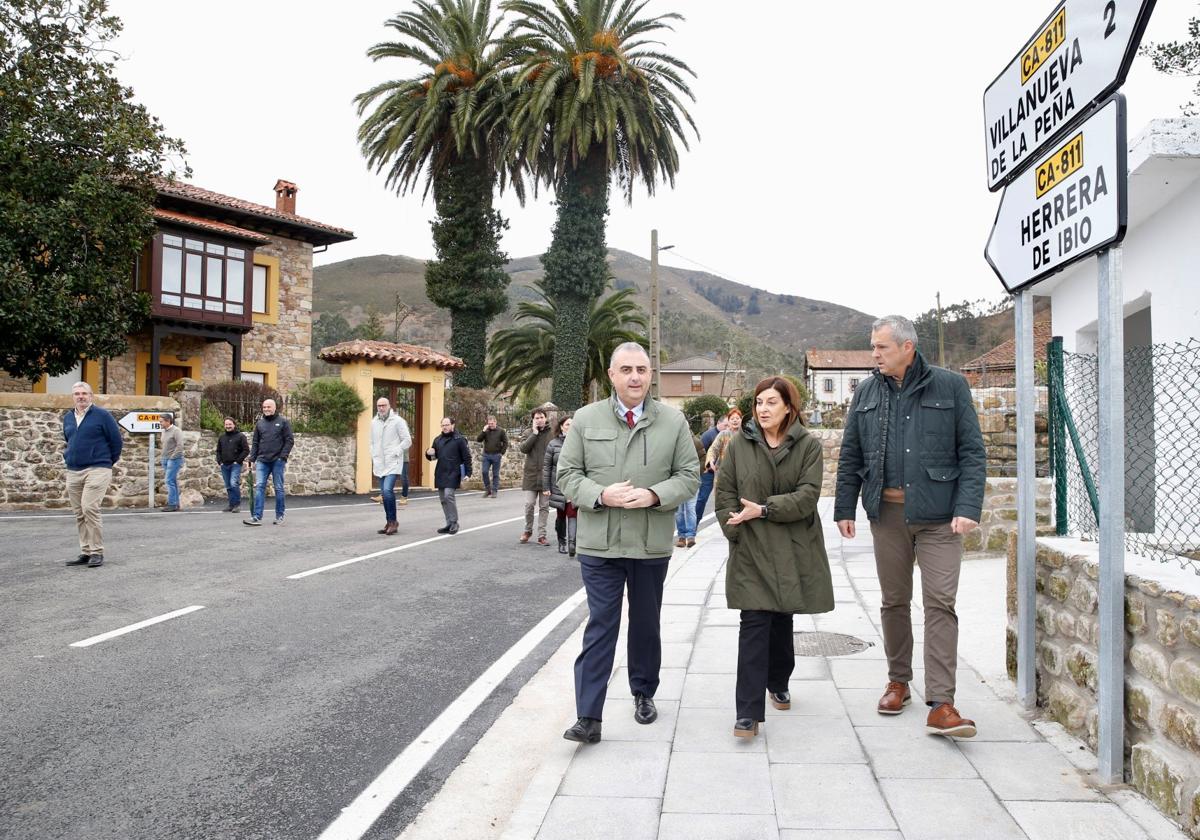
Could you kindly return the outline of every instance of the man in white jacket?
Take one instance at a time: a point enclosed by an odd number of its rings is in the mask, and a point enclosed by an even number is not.
[[[405,420],[391,409],[390,402],[387,398],[382,397],[377,400],[377,413],[372,422],[370,443],[373,471],[380,479],[381,494],[387,520],[384,528],[379,530],[378,534],[393,535],[398,531],[395,485],[405,467],[412,441],[409,428]]]

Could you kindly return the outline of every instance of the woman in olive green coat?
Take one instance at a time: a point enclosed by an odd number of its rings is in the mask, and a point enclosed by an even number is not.
[[[776,709],[790,709],[789,680],[794,667],[792,614],[830,612],[834,606],[832,583],[821,523],[816,511],[822,483],[822,446],[803,426],[798,389],[788,380],[771,376],[758,384],[755,391],[754,419],[745,422],[726,450],[716,485],[716,515],[731,546],[726,578],[726,600],[729,607],[741,610],[734,735],[753,738],[765,713],[765,692]]]

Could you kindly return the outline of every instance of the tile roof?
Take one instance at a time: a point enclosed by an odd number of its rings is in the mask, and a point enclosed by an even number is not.
[[[323,233],[323,241],[345,241],[354,238],[354,234],[348,230],[293,214],[280,211],[274,208],[207,190],[189,183],[158,178],[156,186],[160,196],[168,196],[217,207],[225,208],[243,214]]]
[[[697,355],[672,362],[662,367],[662,372],[721,372],[726,370],[726,363],[713,357],[702,355]],[[728,373],[743,372],[743,370],[730,368]]]
[[[460,358],[435,351],[428,347],[409,344],[359,339],[355,339],[324,348],[317,355],[324,361],[340,364],[355,361],[379,361],[423,367],[432,367],[443,370],[457,370],[465,367],[464,361]]]
[[[171,210],[156,207],[153,212],[155,219],[188,227],[238,238],[259,244],[266,244],[271,241],[267,236],[231,225]]]
[[[808,369],[859,370],[875,370],[877,366],[873,359],[871,350],[827,350],[810,348],[805,355]]]
[[[1006,370],[1015,369],[1015,338],[1006,341],[960,366],[961,371]],[[1046,347],[1052,336],[1052,325],[1050,320],[1045,319],[1034,322],[1034,352],[1035,360],[1046,360]]]

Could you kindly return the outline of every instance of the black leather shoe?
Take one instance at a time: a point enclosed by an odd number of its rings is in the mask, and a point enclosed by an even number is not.
[[[90,559],[90,555],[85,554],[81,554],[77,559],[65,561],[65,565],[69,566],[86,565]]]
[[[98,567],[104,564],[104,558],[102,554],[91,554],[87,563],[88,567]]]
[[[635,721],[640,724],[649,724],[653,722],[657,719],[657,710],[653,699],[639,693],[634,695],[634,704],[635,708],[634,717]]]
[[[598,743],[601,739],[601,720],[585,717],[580,717],[575,724],[563,733],[564,739],[581,743]]]
[[[456,522],[449,526],[447,532],[452,535],[459,532],[459,524]]]
[[[768,691],[768,696],[773,707],[778,710],[789,710],[791,707],[790,691],[776,692]]]
[[[447,534],[451,532],[449,526],[443,526],[435,531],[439,534]]]
[[[739,718],[735,720],[733,733],[736,737],[751,738],[755,737],[758,733],[759,723],[749,718]]]

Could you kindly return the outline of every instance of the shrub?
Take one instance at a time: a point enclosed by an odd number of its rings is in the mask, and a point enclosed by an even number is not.
[[[244,429],[253,425],[261,414],[261,406],[264,399],[275,399],[277,406],[283,406],[282,396],[275,389],[257,382],[241,380],[230,380],[216,383],[205,388],[202,395],[202,425],[203,423],[203,405],[208,402],[214,411],[220,414],[222,422],[224,416],[231,416],[240,428]]]
[[[224,415],[210,402],[202,398],[200,405],[200,427],[205,430],[208,430],[220,433],[224,431]]]
[[[686,400],[683,404],[681,410],[689,422],[693,434],[700,434],[705,430],[703,415],[704,411],[712,411],[714,418],[714,422],[729,410],[728,402],[722,397],[711,394],[706,394]]]
[[[367,408],[356,391],[338,377],[319,377],[301,385],[290,395],[287,409],[294,431],[330,435],[344,435],[354,431],[358,418]]]
[[[487,390],[470,388],[462,386],[455,386],[445,391],[445,415],[455,420],[457,429],[465,435],[469,429],[482,428],[486,420],[487,415],[496,413],[491,406],[492,400],[491,393]]]

